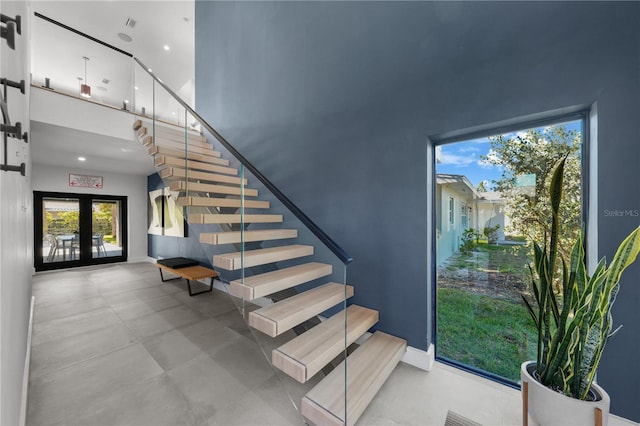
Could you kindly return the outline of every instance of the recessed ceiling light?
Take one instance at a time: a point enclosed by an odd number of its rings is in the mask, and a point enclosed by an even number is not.
[[[82,162],[86,161],[86,158],[81,156],[76,158],[78,159],[77,160]]]
[[[126,42],[130,42],[133,40],[132,37],[125,33],[118,33],[117,36],[122,40]]]
[[[139,87],[138,86],[134,86],[134,90],[139,90]]]
[[[163,48],[165,51],[169,51],[170,50],[170,46],[168,45],[164,45]]]
[[[176,115],[176,112],[172,112],[172,115]]]

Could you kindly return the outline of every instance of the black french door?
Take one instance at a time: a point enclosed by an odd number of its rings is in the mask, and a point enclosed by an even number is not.
[[[34,264],[37,271],[127,261],[127,196],[114,196],[34,191]]]

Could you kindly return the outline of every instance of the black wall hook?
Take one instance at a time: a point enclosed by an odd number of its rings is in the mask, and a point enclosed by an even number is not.
[[[19,89],[22,94],[25,94],[25,80],[22,80],[19,82],[12,81],[8,79],[4,78],[0,78],[0,85],[3,85],[16,88]]]
[[[3,14],[0,14],[0,22],[7,24],[11,23],[11,22],[15,24],[15,29],[18,35],[21,35],[21,16],[16,14],[16,18],[12,18]]]
[[[21,16],[16,14],[16,18],[12,18],[3,14],[0,14],[0,21],[7,26],[0,28],[0,37],[5,39],[9,48],[15,51],[15,34],[21,35]]]

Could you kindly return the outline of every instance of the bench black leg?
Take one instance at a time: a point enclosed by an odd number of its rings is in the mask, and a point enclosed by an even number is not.
[[[192,296],[204,293],[211,292],[213,288],[213,283],[214,279],[213,276],[210,280],[210,284],[209,289],[200,291],[195,293],[193,293],[191,289],[190,280],[187,279],[187,280],[189,295]]]
[[[163,275],[162,270],[161,268],[158,268],[161,277],[161,281],[164,282],[170,281],[173,280],[177,280],[181,279],[181,277],[177,277],[168,279],[164,279]]]

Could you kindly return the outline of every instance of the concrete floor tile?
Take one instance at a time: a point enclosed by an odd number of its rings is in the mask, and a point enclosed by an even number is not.
[[[201,321],[206,318],[202,314],[187,306],[180,305],[175,307],[166,309],[158,312],[130,320],[125,320],[126,325],[130,328],[136,337],[143,339],[183,326]]]
[[[224,411],[235,405],[241,397],[250,391],[221,366],[206,355],[202,355],[166,373],[188,399],[196,413],[203,418],[209,418],[219,412]]]
[[[33,292],[33,296],[35,296],[35,302],[36,306],[41,307],[47,306],[55,304],[68,303],[74,301],[79,301],[93,297],[99,297],[100,294],[96,287],[87,282],[75,283],[72,285],[69,284],[65,285],[56,283],[51,285],[56,287],[55,292],[48,288],[41,288]]]
[[[143,289],[157,286],[154,284],[152,284],[147,281],[137,278],[134,280],[121,281],[115,278],[113,281],[106,281],[94,284],[95,286],[102,295],[109,295],[118,293],[127,292],[134,290]]]
[[[144,288],[121,292],[107,293],[103,294],[103,296],[108,303],[112,304],[116,304],[128,302],[135,300],[146,300],[157,297],[167,296],[167,293],[163,291],[157,285]]]
[[[165,371],[169,371],[201,355],[206,354],[202,349],[192,342],[178,330],[174,329],[147,339],[142,342],[146,349],[156,361]]]
[[[94,410],[77,420],[77,424],[84,425],[151,425],[156,426],[195,425],[202,424],[203,420],[193,408],[191,404],[180,390],[166,375],[162,374],[140,382],[105,397],[98,403],[94,404]]]
[[[167,294],[172,295],[182,295],[184,294],[188,296],[188,291],[187,287],[186,282],[180,281],[170,281],[168,282],[161,282],[158,287],[162,291]]]
[[[250,390],[237,399],[233,405],[227,407],[227,409],[219,411],[209,418],[207,423],[214,425],[237,426],[271,426],[304,425],[302,417],[284,415],[274,407],[270,405]]]
[[[88,415],[106,398],[140,382],[163,373],[161,368],[140,344],[134,344],[115,351],[31,380],[28,409],[28,425],[74,424],[75,420]]]
[[[107,301],[101,296],[93,296],[84,299],[61,303],[43,306],[36,305],[34,316],[34,323],[41,323],[56,319],[75,315],[91,311],[97,309],[107,307]]]
[[[248,388],[252,388],[263,382],[272,376],[275,371],[266,357],[272,353],[263,354],[258,345],[244,338],[242,338],[222,348],[211,355],[214,360],[240,382]]]
[[[208,316],[213,317],[235,311],[237,311],[237,309],[229,295],[218,290],[214,289],[211,293],[206,293],[192,297],[186,292],[178,293],[174,296],[181,301]]]
[[[30,378],[34,378],[89,359],[101,355],[108,353],[125,346],[135,343],[137,341],[124,325],[118,324],[102,329],[68,337],[49,341],[44,343],[32,346]]]
[[[215,319],[229,328],[239,333],[246,333],[249,329],[247,324],[245,320],[237,309],[233,309],[213,316],[214,320]]]
[[[175,298],[167,295],[143,300],[135,299],[111,304],[111,307],[121,319],[126,320],[137,318],[169,308],[181,305],[181,302]]]
[[[110,308],[99,308],[91,311],[71,316],[55,319],[50,321],[35,323],[33,329],[32,345],[36,345],[50,341],[99,330],[114,325],[122,323],[120,319]]]
[[[179,331],[193,344],[211,356],[213,356],[220,351],[237,342],[245,339],[244,337],[232,330],[222,325],[214,319],[208,319],[192,325],[180,328]]]
[[[125,267],[113,265],[113,266],[107,268],[99,269],[87,273],[85,277],[95,284],[107,284],[111,282],[125,282],[139,280],[140,278],[137,272],[129,269]]]

